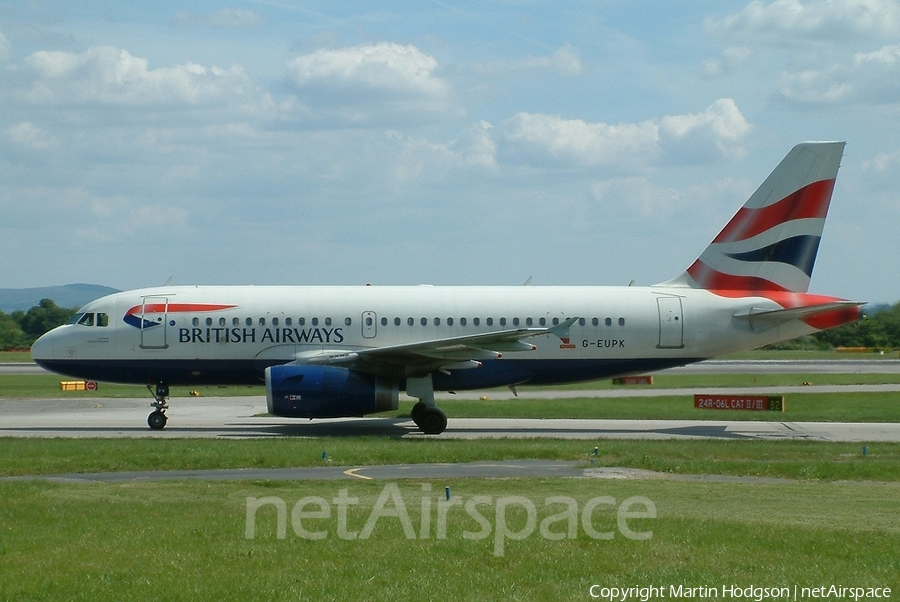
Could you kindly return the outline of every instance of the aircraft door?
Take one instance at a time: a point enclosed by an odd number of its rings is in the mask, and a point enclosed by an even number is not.
[[[168,302],[166,297],[144,297],[141,310],[141,341],[140,348],[145,349],[168,349],[167,338],[167,318]]]
[[[370,311],[362,312],[362,336],[365,338],[370,339],[375,337],[377,333],[377,317],[375,312]]]
[[[683,329],[683,320],[682,303],[680,297],[657,297],[659,317],[659,341],[658,348],[684,348]]]

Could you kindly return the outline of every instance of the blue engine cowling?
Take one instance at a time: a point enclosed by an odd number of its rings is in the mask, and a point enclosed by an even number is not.
[[[266,368],[265,376],[268,412],[273,415],[285,417],[320,418],[352,417],[385,411],[396,410],[398,406],[398,383],[389,378],[380,377],[343,368],[314,366],[279,365]]]

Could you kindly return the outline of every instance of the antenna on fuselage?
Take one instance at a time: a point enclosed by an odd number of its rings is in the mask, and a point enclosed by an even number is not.
[[[529,276],[525,282],[524,282],[523,286],[530,286],[532,282],[533,278],[533,276]]]

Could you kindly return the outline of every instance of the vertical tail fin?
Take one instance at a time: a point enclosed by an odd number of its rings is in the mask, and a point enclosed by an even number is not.
[[[679,277],[664,284],[718,290],[803,293],[807,292],[845,142],[806,142],[794,147],[692,265]]]

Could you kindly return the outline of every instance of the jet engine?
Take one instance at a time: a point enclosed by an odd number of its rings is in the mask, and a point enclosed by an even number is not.
[[[284,417],[321,418],[350,417],[398,409],[398,382],[391,379],[336,367],[280,365],[265,369],[265,377],[268,413]]]

